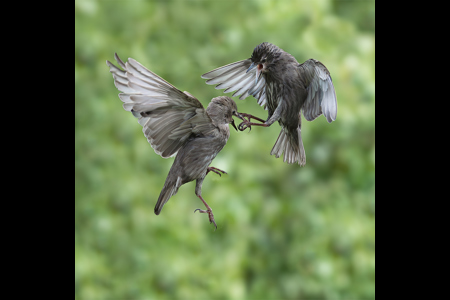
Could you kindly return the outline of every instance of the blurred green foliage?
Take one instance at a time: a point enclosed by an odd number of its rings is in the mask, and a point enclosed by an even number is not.
[[[75,299],[82,299],[374,299],[375,285],[375,4],[371,1],[77,1],[75,8]],[[124,59],[132,57],[182,90],[188,91],[207,106],[211,98],[223,93],[205,84],[200,75],[222,65],[250,57],[254,47],[264,41],[274,43],[302,62],[310,58],[318,59],[330,69],[338,100],[338,113],[336,122],[328,124],[323,116],[312,122],[303,121],[302,133],[307,159],[306,166],[289,165],[269,154],[280,130],[277,122],[269,128],[255,128],[249,133],[232,131],[228,143],[211,165],[229,172],[221,177],[211,173],[203,184],[203,197],[212,206],[219,229],[215,232],[206,215],[192,212],[203,206],[194,193],[195,182],[187,184],[168,202],[158,217],[152,211],[174,158],[164,159],[154,153],[135,118],[123,109],[105,60],[114,61],[114,51]],[[266,118],[267,114],[252,97],[242,101],[235,98],[240,111]]]

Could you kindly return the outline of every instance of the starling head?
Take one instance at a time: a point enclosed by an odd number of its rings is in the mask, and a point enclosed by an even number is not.
[[[237,116],[241,119],[243,119],[237,111],[237,106],[233,99],[229,97],[225,96],[220,96],[212,99],[208,106],[206,111],[215,125],[227,124],[231,123],[232,126],[237,130],[235,123],[234,124],[233,116]]]
[[[256,81],[257,82],[262,74],[271,72],[275,67],[275,63],[279,60],[281,53],[282,55],[282,50],[277,46],[267,42],[263,42],[254,48],[251,58],[252,63],[247,70],[248,73],[251,70],[256,67],[257,68]]]

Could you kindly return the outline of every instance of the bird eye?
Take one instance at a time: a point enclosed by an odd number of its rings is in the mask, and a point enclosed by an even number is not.
[[[261,60],[261,63],[265,63],[266,62],[266,58],[265,58]]]

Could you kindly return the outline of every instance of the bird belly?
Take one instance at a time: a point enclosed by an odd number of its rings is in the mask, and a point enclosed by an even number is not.
[[[183,147],[178,154],[176,159],[182,167],[181,169],[183,182],[189,182],[205,176],[208,167],[216,156],[224,146],[224,143],[220,142],[220,140],[213,138],[195,138]]]

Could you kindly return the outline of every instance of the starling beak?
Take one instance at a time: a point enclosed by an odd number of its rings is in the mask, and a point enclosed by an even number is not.
[[[236,112],[234,115],[238,117],[239,119],[244,120],[243,115],[245,114]]]
[[[252,62],[250,66],[247,70],[246,73],[247,73],[256,67],[258,65],[254,62]]]
[[[236,130],[237,132],[238,130],[235,124],[234,119],[233,119],[231,123],[231,124]]]

